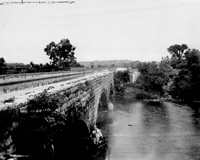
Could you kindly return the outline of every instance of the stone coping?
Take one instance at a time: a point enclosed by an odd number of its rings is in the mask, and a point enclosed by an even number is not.
[[[78,84],[83,83],[89,80],[92,80],[98,77],[107,75],[112,72],[108,71],[102,71],[100,72],[95,72],[91,74],[86,75],[82,77],[77,78],[65,81],[47,85],[43,86],[41,86],[29,89],[25,89],[20,91],[14,91],[10,93],[4,94],[0,96],[0,110],[1,110],[10,106],[10,107],[19,105],[21,103],[26,103],[28,99],[30,99],[35,95],[36,95],[41,92],[50,87],[52,87],[52,89],[50,89],[50,92],[53,93],[64,90],[68,90],[67,89],[77,85]],[[8,102],[5,103],[5,101],[8,101]],[[10,100],[10,103],[9,101]]]
[[[74,75],[83,74],[91,72],[91,71],[74,72],[71,72],[68,71],[64,72],[44,72],[34,73],[18,74],[4,75],[0,75],[0,85],[3,85],[12,84],[26,82],[30,81],[34,81],[44,79],[59,77],[65,76],[69,76]]]

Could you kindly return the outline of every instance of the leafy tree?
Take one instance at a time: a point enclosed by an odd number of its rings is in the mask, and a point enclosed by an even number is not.
[[[75,48],[70,42],[68,39],[61,39],[59,43],[57,44],[54,42],[49,43],[44,50],[49,57],[49,58],[52,62],[53,65],[57,66],[62,69],[70,67],[72,63],[76,62],[76,57],[74,55]]]
[[[115,90],[117,95],[123,96],[125,91],[125,84],[126,84],[131,81],[130,80],[129,72],[127,71],[123,71],[121,72],[116,72],[114,75],[114,84]]]
[[[172,58],[182,59],[186,50],[188,49],[188,46],[185,44],[180,45],[176,44],[171,46],[168,48],[169,53],[170,52],[172,56]]]
[[[190,93],[191,83],[190,85],[191,79],[191,74],[189,70],[187,69],[182,69],[181,71],[180,69],[178,76],[175,77],[171,86],[170,87],[170,94],[171,94],[173,98],[181,100],[186,99],[184,100],[189,99]]]
[[[4,58],[2,56],[0,59],[0,67],[2,67],[6,65],[6,62]]]
[[[141,63],[138,65],[138,69],[140,73],[140,75],[137,80],[135,86],[136,88],[140,89],[140,93],[139,93],[135,96],[138,98],[152,99],[150,98],[159,98],[159,97],[164,95],[165,93],[163,88],[169,81],[169,76],[170,68],[167,60],[166,59],[160,62],[162,63],[159,64],[155,62]]]
[[[31,60],[30,64],[31,68],[34,68],[34,64],[35,65]]]
[[[167,56],[168,57],[163,57],[159,65],[160,72],[162,72],[168,75],[172,72],[171,62],[169,57]]]
[[[189,101],[200,100],[200,96],[199,98],[200,92],[200,54],[199,50],[195,49],[191,49],[193,50],[188,50],[185,54],[185,55],[184,59],[181,60],[179,64],[179,73],[173,78],[173,82],[170,88],[170,92],[173,98],[180,99],[178,100],[185,101]]]
[[[185,60],[185,55],[187,54],[189,49],[187,45],[185,44],[180,45],[176,44],[171,46],[167,49],[171,55],[171,63],[172,67],[177,68],[179,68],[181,63],[184,58]]]
[[[49,72],[53,70],[53,66],[51,64],[47,63],[43,66],[43,68],[45,72]]]
[[[4,58],[2,57],[0,57],[0,70],[0,74],[5,74],[5,69],[1,69],[2,68],[6,66],[6,62]]]

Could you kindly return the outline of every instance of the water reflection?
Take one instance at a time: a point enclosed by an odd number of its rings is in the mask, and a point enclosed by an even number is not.
[[[145,132],[151,133],[152,132],[151,130],[155,131],[156,133],[155,129],[160,130],[156,132],[166,132],[165,133],[170,131],[170,125],[169,114],[167,109],[165,105],[164,104],[156,103],[146,103],[148,102],[142,104],[145,105],[142,108],[142,125],[144,126]]]
[[[150,156],[155,156],[155,159],[163,159],[168,155],[167,153],[171,152],[171,147],[172,145],[170,141],[170,134],[169,136],[170,130],[170,122],[169,115],[167,107],[163,104],[157,103],[153,102],[155,103],[143,103],[142,112],[141,111],[142,117],[142,123],[143,127],[141,131],[141,132],[148,143],[144,145],[150,146],[148,147],[147,148],[147,156],[152,155]]]
[[[190,158],[191,159],[195,160],[199,160],[200,158],[200,133],[199,135],[200,131],[200,103],[194,103],[190,105],[189,104],[191,115],[191,117],[192,123],[194,127],[194,133],[193,137],[195,140],[192,145],[189,146],[188,154]],[[193,141],[192,137],[191,139],[188,140]]]
[[[190,105],[189,105],[191,110],[192,116],[192,120],[193,124],[195,127],[196,132],[199,133],[200,133],[200,103],[194,103]]]
[[[108,137],[108,145],[106,153],[102,157],[106,160],[119,160],[123,159],[128,160],[132,159],[139,160],[173,160],[195,160],[200,159],[200,147],[199,122],[200,118],[199,109],[186,106],[179,105],[171,103],[155,103],[139,102],[122,99],[113,99],[112,101],[115,107],[114,111],[102,111],[99,117],[99,126],[103,129],[105,133]]]
[[[141,102],[119,98],[114,98],[112,101],[115,107],[112,111],[103,108],[99,108],[97,122],[97,127],[101,129],[106,141],[100,148],[92,147],[85,140],[80,138],[80,134],[83,134],[83,129],[78,130],[71,128],[66,128],[66,131],[64,132],[55,139],[55,159],[68,159],[81,160],[159,160],[200,160],[200,146],[199,121],[200,115],[198,106],[185,106],[172,103],[153,103]]]
[[[99,129],[101,130],[104,137],[104,141],[102,145],[100,146],[97,151],[91,154],[93,154],[93,158],[90,160],[104,160],[108,157],[110,149],[109,145],[111,142],[110,143],[110,138],[112,134],[112,131],[111,126],[113,122],[113,115],[114,111],[108,110],[107,108],[103,108],[99,107],[98,111],[98,115],[96,124]]]

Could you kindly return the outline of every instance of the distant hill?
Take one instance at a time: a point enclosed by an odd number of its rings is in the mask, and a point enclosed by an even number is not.
[[[93,62],[96,67],[99,66],[108,66],[108,67],[112,65],[113,64],[117,67],[129,67],[133,66],[135,67],[139,62],[139,61],[123,60],[104,60],[100,61],[97,60],[93,61],[79,61],[80,64],[86,67],[90,67],[92,62]]]

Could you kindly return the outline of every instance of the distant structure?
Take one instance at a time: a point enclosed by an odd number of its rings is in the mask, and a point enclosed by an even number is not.
[[[116,72],[121,72],[128,71],[130,76],[130,82],[133,83],[135,82],[140,74],[141,73],[137,70],[139,69],[134,69],[130,67],[117,67],[115,71]]]
[[[137,70],[139,69],[133,69],[129,68],[128,71],[129,69],[130,77],[130,82],[133,83],[135,82],[140,74],[141,73]]]
[[[120,71],[124,71],[128,70],[127,67],[117,67],[115,71],[117,72]]]

